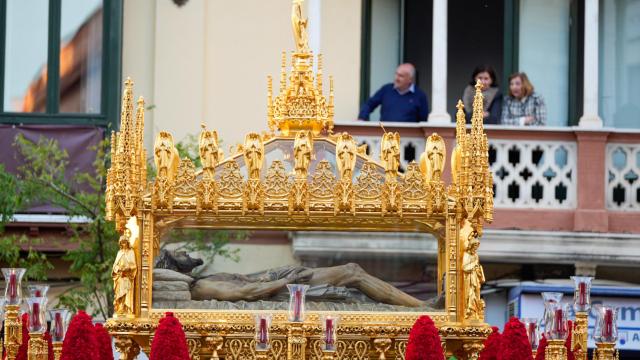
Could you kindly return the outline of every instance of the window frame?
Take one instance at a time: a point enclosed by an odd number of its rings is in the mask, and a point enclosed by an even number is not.
[[[48,0],[48,34],[47,57],[47,92],[45,113],[4,112],[5,70],[7,23],[7,0],[0,0],[0,124],[41,124],[89,125],[105,127],[116,129],[118,125],[122,60],[123,0],[103,0],[102,72],[101,87],[101,104],[99,113],[59,113],[60,97],[59,86],[60,82],[59,71],[60,62],[61,0]]]

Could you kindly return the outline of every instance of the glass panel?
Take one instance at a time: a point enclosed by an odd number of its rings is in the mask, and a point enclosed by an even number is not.
[[[600,93],[599,106],[600,114],[606,126],[625,128],[640,128],[640,122],[637,117],[640,112],[640,97],[636,88],[640,82],[640,1],[634,0],[620,0],[618,1],[600,1],[600,33],[599,37],[600,45],[600,68],[599,75]]]
[[[103,7],[102,0],[63,0],[61,13],[60,84],[60,112],[70,112],[99,113],[101,104],[102,47],[103,13]]]
[[[395,70],[399,63],[400,47],[400,15],[401,5],[399,0],[375,0],[371,2],[371,43],[370,66],[370,95],[372,95],[380,89],[380,87],[393,81]],[[370,115],[370,120],[374,121],[378,121],[380,117],[380,106]]]
[[[564,126],[568,124],[569,82],[569,60],[570,0],[522,0],[520,10],[519,69],[527,74],[534,87],[536,93],[542,96],[547,106],[547,126]],[[504,84],[506,90],[509,84]]]
[[[15,112],[44,112],[46,107],[47,73],[48,15],[48,1],[44,0],[7,0],[6,29],[5,67],[4,111]]]
[[[312,311],[443,311],[442,302],[437,300],[436,277],[437,271],[434,261],[422,255],[435,247],[435,239],[428,234],[410,233],[344,233],[309,231],[304,232],[219,230],[174,228],[160,239],[161,250],[155,261],[153,292],[153,307],[157,309],[270,310],[287,310],[289,298],[287,284],[306,284],[310,286],[306,296],[306,309]]]

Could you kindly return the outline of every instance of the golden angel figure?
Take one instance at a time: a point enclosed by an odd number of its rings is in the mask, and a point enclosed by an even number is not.
[[[292,7],[292,12],[291,16],[294,38],[296,44],[297,52],[300,53],[305,53],[309,51],[307,29],[308,19],[302,17],[302,0],[294,0]]]
[[[154,160],[159,177],[165,177],[172,178],[176,174],[179,163],[179,156],[177,150],[174,146],[173,138],[171,134],[165,131],[161,131],[157,136],[154,145]]]
[[[296,135],[294,142],[294,167],[296,178],[306,179],[311,160],[312,149],[313,145],[312,144],[311,134],[309,130],[305,131],[299,131]]]
[[[208,175],[210,179],[213,179],[214,169],[223,157],[223,153],[219,146],[218,133],[215,131],[206,130],[206,129],[203,123],[199,141],[199,153],[204,173]]]
[[[135,254],[131,242],[131,230],[126,228],[123,235],[120,237],[119,242],[120,249],[117,254],[112,270],[112,278],[114,282],[114,309],[116,314],[127,315],[133,314],[134,310],[134,289],[135,279],[137,272],[137,267]]]
[[[338,136],[336,147],[336,161],[338,169],[340,175],[340,179],[351,179],[352,177],[356,162],[357,147],[355,141],[352,136],[346,133],[343,133]]]
[[[464,274],[464,289],[466,290],[465,309],[465,318],[479,320],[484,309],[484,302],[481,298],[480,292],[481,286],[485,281],[483,269],[479,262],[479,258],[477,252],[480,242],[477,237],[477,233],[474,231],[470,233],[463,257],[462,269]]]
[[[392,180],[396,178],[400,162],[400,136],[398,132],[393,133],[389,132],[385,132],[382,138],[381,145],[381,158],[384,162],[385,172],[387,179]]]
[[[435,133],[428,137],[425,149],[420,158],[420,168],[427,181],[439,181],[441,178],[446,158],[444,138]]]
[[[245,136],[245,140],[243,148],[244,154],[245,163],[247,167],[248,175],[249,179],[260,179],[260,174],[264,158],[264,145],[261,138],[259,134],[255,133],[250,133]]]

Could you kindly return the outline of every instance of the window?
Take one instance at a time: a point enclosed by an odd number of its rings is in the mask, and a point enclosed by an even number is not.
[[[29,124],[86,124],[106,126],[117,119],[120,86],[122,7],[122,0],[0,0],[0,91],[0,123]]]
[[[636,88],[640,82],[640,1],[634,0],[620,0],[618,1],[600,1],[599,64],[599,110],[605,126],[624,128],[640,128],[640,97]]]
[[[526,72],[534,87],[536,92],[544,98],[547,108],[547,126],[564,126],[568,124],[569,104],[570,24],[570,2],[565,0],[520,0],[519,55],[519,71]]]

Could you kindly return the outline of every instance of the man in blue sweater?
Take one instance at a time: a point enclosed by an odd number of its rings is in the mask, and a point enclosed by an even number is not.
[[[382,105],[380,121],[415,122],[426,121],[429,111],[427,98],[426,94],[415,85],[415,68],[412,64],[406,63],[398,66],[395,75],[394,82],[382,86],[366,103],[362,105],[358,118],[362,120],[368,121],[370,113],[373,112],[378,105]]]

